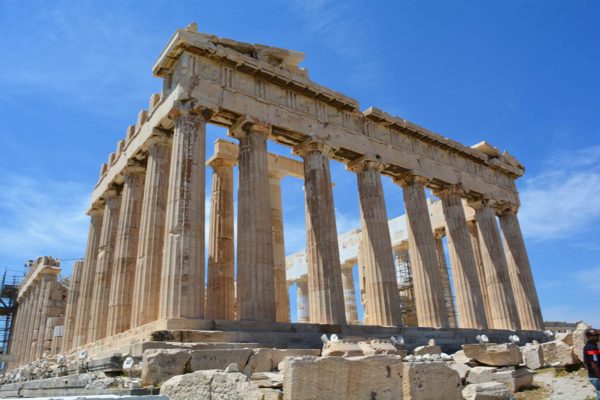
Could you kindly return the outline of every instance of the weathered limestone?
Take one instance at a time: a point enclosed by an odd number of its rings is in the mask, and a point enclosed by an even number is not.
[[[425,179],[413,176],[406,176],[398,181],[403,187],[404,198],[409,236],[409,250],[415,290],[415,299],[418,322],[419,326],[439,328],[445,328],[449,326],[445,305],[443,289],[439,270],[435,244],[431,228],[431,224],[424,191]]]
[[[93,293],[91,299],[89,331],[88,334],[87,342],[93,342],[105,337],[107,332],[108,300],[113,272],[115,244],[121,204],[121,195],[115,190],[106,193],[104,216],[99,240],[97,261],[95,274],[95,278],[93,282]]]
[[[533,344],[529,343],[525,346],[520,348],[521,350],[523,361],[529,370],[534,370],[539,369],[544,367],[545,363],[542,347],[540,344]]]
[[[281,180],[284,175],[282,171],[269,169],[268,178],[269,176],[269,190],[271,210],[272,229],[273,235],[274,269],[274,278],[276,305],[276,322],[290,322],[290,310],[288,289],[286,279],[285,245],[284,238],[283,213],[281,190]]]
[[[482,296],[481,301],[484,307],[485,323],[488,328],[492,328],[490,321],[492,320],[492,316],[491,305],[486,280],[485,272],[479,238],[479,231],[475,221],[468,221],[467,226],[469,231],[469,235],[475,259],[477,274],[477,280]]]
[[[205,145],[206,118],[203,116],[187,112],[176,116],[173,139],[166,213],[164,254],[162,267],[159,314],[160,318],[203,318],[205,301],[204,270],[204,225]]]
[[[133,300],[131,318],[131,326],[135,327],[157,320],[159,315],[159,309],[164,239],[165,241],[165,215],[169,183],[169,172],[171,152],[171,139],[164,134],[159,132],[149,138],[148,143],[148,152],[139,235],[135,279],[133,289]]]
[[[403,380],[403,387],[404,399],[417,400],[429,400],[433,399],[456,400],[463,400],[461,393],[463,388],[459,373],[442,362],[433,362],[431,363],[404,363]]]
[[[488,321],[488,327],[496,329],[508,329],[515,330],[520,328],[519,319],[511,286],[506,259],[502,246],[495,214],[486,200],[469,203],[475,210],[480,246],[490,306],[491,317]]]
[[[305,172],[305,191],[308,270],[308,282],[310,317],[310,322],[325,324],[346,324],[339,252],[337,241],[337,232],[329,166],[329,162],[326,156],[328,149],[321,142],[309,140],[294,149],[295,153],[303,157]]]
[[[124,183],[122,191],[120,211],[115,243],[115,256],[108,303],[107,330],[106,336],[112,336],[130,329],[133,294],[131,285],[135,278],[140,222],[144,188],[144,168],[139,165],[132,165],[124,171]]]
[[[356,293],[353,274],[353,264],[342,266],[341,270],[342,276],[342,284],[344,293],[344,297],[345,311],[347,323],[352,324],[356,324],[359,322],[358,318],[358,314],[356,302]]]
[[[233,166],[237,160],[220,158],[208,161],[213,170],[208,253],[208,270],[206,315],[207,319],[220,319],[233,320],[235,316],[234,251],[234,219],[233,184]]]
[[[104,209],[92,208],[88,213],[91,219],[81,280],[81,289],[76,314],[80,316],[90,316],[92,308],[92,302],[96,272],[97,257],[98,255],[100,238],[104,214]],[[89,342],[88,341],[90,318],[76,318],[73,336],[72,349],[85,344]]]
[[[440,273],[440,277],[444,295],[444,299],[445,309],[448,321],[449,328],[455,328],[458,326],[456,312],[454,304],[454,299],[450,282],[449,271],[443,244],[443,232],[436,232],[434,236],[438,266]]]
[[[544,325],[541,310],[526,249],[517,215],[514,209],[509,208],[502,211],[499,217],[508,267],[508,271],[520,322],[521,329],[532,330],[544,330]]]
[[[362,228],[361,259],[365,269],[365,287],[369,319],[369,324],[388,326],[401,326],[402,322],[393,255],[386,208],[380,172],[382,167],[379,163],[364,157],[349,164],[348,168],[357,173],[360,205],[361,224]]]
[[[483,343],[481,344],[466,344],[462,346],[465,356],[476,361],[481,364],[501,367],[503,366],[518,365],[522,363],[522,356],[519,348],[516,344],[510,343],[503,344]]]
[[[301,323],[305,322],[309,322],[310,318],[309,311],[308,287],[308,283],[305,279],[297,282],[297,320]]]
[[[72,269],[72,273],[68,292],[64,323],[64,327],[61,347],[65,352],[72,348],[74,332],[77,319],[77,306],[80,299],[81,284],[84,265],[84,261],[74,261]]]
[[[465,400],[512,400],[513,398],[511,391],[503,384],[499,382],[484,382],[486,383],[470,384],[463,389],[462,394]]]
[[[241,320],[251,320],[276,321],[276,304],[274,272],[273,229],[269,192],[268,169],[268,156],[266,142],[270,127],[258,125],[249,125],[229,132],[240,140],[238,165],[239,167],[237,257],[237,318]]]

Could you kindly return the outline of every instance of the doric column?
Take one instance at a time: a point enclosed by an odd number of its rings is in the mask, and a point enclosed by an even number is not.
[[[160,297],[160,318],[204,318],[205,289],[204,266],[205,180],[205,153],[206,119],[199,115],[188,113],[176,116],[173,139],[166,216],[164,253]]]
[[[455,311],[453,294],[450,283],[449,272],[443,245],[443,231],[434,233],[434,236],[436,248],[436,253],[438,260],[438,264],[442,286],[443,287],[445,307],[449,325],[450,328],[457,328],[456,311]]]
[[[274,278],[276,305],[276,322],[290,322],[290,314],[289,297],[286,278],[285,247],[284,237],[283,216],[281,190],[281,181],[283,174],[276,170],[269,170],[269,189],[273,237],[274,265]]]
[[[13,329],[10,336],[9,343],[8,354],[14,357],[15,361],[8,363],[7,370],[11,370],[17,367],[19,360],[18,355],[19,343],[19,339],[23,334],[23,330],[22,326],[23,322],[23,315],[24,309],[21,308],[25,305],[24,304],[23,300],[17,304],[17,311],[15,316],[14,321]]]
[[[34,293],[34,300],[31,312],[31,320],[29,325],[28,340],[25,344],[26,345],[25,358],[25,362],[29,362],[33,361],[36,353],[39,333],[39,328],[41,317],[42,306],[44,301],[45,286],[45,282],[40,276],[35,282],[36,289]]]
[[[380,173],[380,164],[372,160],[361,158],[349,164],[347,168],[357,173],[359,195],[361,223],[361,258],[365,268],[365,289],[369,319],[371,325],[402,326],[401,312],[393,255],[386,208]]]
[[[133,292],[133,300],[131,318],[131,327],[134,328],[157,320],[159,316],[159,311],[163,249],[165,234],[165,214],[169,181],[169,174],[171,151],[171,139],[163,133],[156,133],[147,140],[148,152],[140,226],[137,255],[137,261]]]
[[[233,320],[235,316],[234,253],[234,211],[233,188],[233,166],[237,160],[220,159],[212,159],[208,164],[213,168],[209,237],[207,302],[206,315],[207,319],[220,320]]]
[[[49,274],[44,274],[40,277],[41,281],[42,289],[40,293],[40,301],[38,306],[37,319],[34,329],[35,346],[32,347],[31,356],[31,360],[39,359],[43,354],[44,348],[44,344],[46,333],[46,327],[53,286],[56,282],[56,276]]]
[[[409,250],[414,286],[416,309],[419,327],[448,328],[448,322],[445,305],[443,288],[439,271],[435,245],[427,202],[424,191],[426,179],[415,176],[407,175],[396,181],[403,186],[404,203],[405,207],[409,241]]]
[[[482,259],[479,241],[479,235],[476,222],[474,220],[466,222],[469,231],[469,235],[476,264],[477,276],[478,283],[481,290],[481,302],[483,306],[485,319],[485,327],[491,327],[491,308],[485,276],[485,270],[483,266],[483,259]]]
[[[238,165],[239,171],[237,245],[237,319],[244,320],[276,321],[272,222],[269,192],[268,157],[266,141],[270,131],[270,127],[249,124],[236,130],[229,131],[231,135],[239,139],[239,154]]]
[[[353,274],[353,267],[354,263],[352,262],[345,265],[343,265],[341,270],[342,274],[342,282],[344,297],[345,311],[346,319],[348,324],[359,324],[356,300],[356,294],[354,281]]]
[[[403,324],[405,326],[416,326],[418,325],[415,302],[414,287],[408,249],[403,247],[394,249],[394,255],[396,271],[402,316]]]
[[[72,349],[74,331],[77,318],[77,305],[80,298],[81,282],[84,263],[83,261],[75,261],[73,264],[72,272],[68,291],[64,321],[64,325],[61,348],[65,352]]]
[[[81,279],[81,286],[79,300],[77,304],[77,308],[76,315],[83,316],[87,316],[87,318],[76,318],[75,323],[72,348],[75,348],[88,343],[89,324],[91,313],[91,307],[96,271],[97,257],[99,249],[99,243],[104,214],[104,209],[93,208],[89,213],[91,219],[87,242],[83,268]]]
[[[29,360],[29,355],[33,339],[33,326],[36,316],[37,304],[39,300],[39,292],[41,288],[38,281],[34,281],[27,291],[26,295],[27,301],[27,312],[26,319],[24,326],[23,338],[20,343],[20,353],[19,355],[20,365],[26,364]]]
[[[504,240],[504,247],[507,259],[509,275],[521,326],[521,329],[530,330],[544,330],[544,325],[540,305],[527,253],[520,226],[515,209],[511,208],[503,210],[500,214],[499,218]]]
[[[115,244],[114,264],[110,290],[107,321],[107,331],[106,336],[112,336],[130,329],[133,293],[131,286],[135,279],[135,275],[142,203],[144,191],[144,180],[145,168],[140,165],[132,165],[126,167],[123,172],[124,180],[117,232]]]
[[[446,230],[448,250],[450,256],[456,301],[461,328],[487,329],[482,291],[478,277],[477,267],[462,201],[462,191],[457,186],[451,186],[435,193],[441,199],[446,225]]]
[[[105,209],[99,243],[95,277],[93,284],[93,290],[90,313],[90,323],[87,342],[94,342],[105,337],[107,332],[108,303],[114,262],[115,246],[121,201],[121,195],[115,190],[108,190],[105,194]]]
[[[495,213],[486,200],[468,203],[475,209],[475,216],[478,229],[480,246],[491,311],[491,320],[488,320],[488,327],[494,329],[508,329],[515,330],[520,328],[514,297],[508,272],[508,268],[499,233]]]
[[[309,309],[308,288],[308,284],[307,280],[302,280],[297,282],[297,321],[300,323],[308,323],[310,320]]]
[[[320,142],[308,139],[293,150],[304,159],[306,218],[306,226],[307,234],[306,247],[308,266],[308,283],[310,314],[310,322],[324,324],[346,324],[342,282],[335,213],[328,157],[329,148]]]

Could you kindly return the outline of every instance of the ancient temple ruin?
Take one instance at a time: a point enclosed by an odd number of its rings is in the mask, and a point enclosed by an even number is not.
[[[201,33],[193,26],[175,31],[152,70],[164,82],[163,93],[151,95],[149,109],[141,112],[101,169],[88,214],[91,220],[84,261],[75,265],[66,303],[61,345],[42,352],[42,328],[38,328],[36,350],[21,335],[31,331],[30,295],[20,304],[11,351],[16,360],[9,366],[14,369],[46,354],[65,354],[74,357],[83,350],[101,357],[127,345],[130,349],[151,342],[257,342],[282,347],[301,344],[310,335],[313,345],[322,332],[386,337],[414,326],[452,332],[452,341],[474,340],[474,332],[534,331],[543,330],[543,319],[517,215],[520,203],[515,183],[525,169],[514,157],[484,142],[470,148],[375,107],[361,111],[356,100],[313,82],[300,65],[304,54],[288,50],[239,42]],[[340,256],[329,165],[331,159],[343,163],[356,175],[362,225],[353,240],[359,240],[352,259]],[[287,175],[304,181],[307,246],[302,259],[304,271],[293,276],[293,256],[286,275],[280,180]],[[381,178],[388,177],[402,188],[406,214],[402,241],[391,236]],[[349,266],[342,261],[359,265],[367,318],[361,327],[351,308]],[[232,141],[218,140],[213,158],[206,160],[206,124],[225,126]],[[412,313],[402,313],[407,301],[398,285],[397,266],[410,260]],[[205,168],[213,168],[209,244],[205,250]],[[299,283],[299,324],[290,324],[289,283]],[[289,147],[302,161],[267,153],[268,140]],[[234,254],[233,168],[238,170],[237,225],[237,254]],[[440,238],[446,235],[454,292],[452,296],[447,269]],[[21,291],[31,294],[46,279],[38,278],[34,288],[27,279]],[[430,189],[441,200],[433,205],[426,200],[425,189]],[[472,339],[460,336],[460,329],[468,331]],[[52,276],[52,266],[43,270]]]

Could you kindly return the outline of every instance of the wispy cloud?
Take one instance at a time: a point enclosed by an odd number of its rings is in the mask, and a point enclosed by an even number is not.
[[[40,180],[18,175],[0,174],[0,217],[3,221],[0,225],[0,254],[4,259],[24,261],[42,255],[48,255],[61,258],[83,256],[85,244],[87,238],[88,220],[85,213],[88,202],[89,186],[80,183],[72,182]]]
[[[600,223],[600,202],[598,198],[598,189],[600,185],[600,146],[594,146],[574,151],[564,151],[557,154],[545,163],[544,171],[534,176],[525,179],[521,192],[522,208],[520,214],[524,233],[530,240],[542,240],[564,238],[576,233],[583,232]]]

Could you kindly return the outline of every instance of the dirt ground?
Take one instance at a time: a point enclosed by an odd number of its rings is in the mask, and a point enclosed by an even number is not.
[[[587,376],[587,372],[583,369],[573,372],[569,372],[552,369],[544,369],[536,372],[534,379],[534,387],[515,394],[516,400],[595,400],[596,398],[594,389],[588,381]]]

